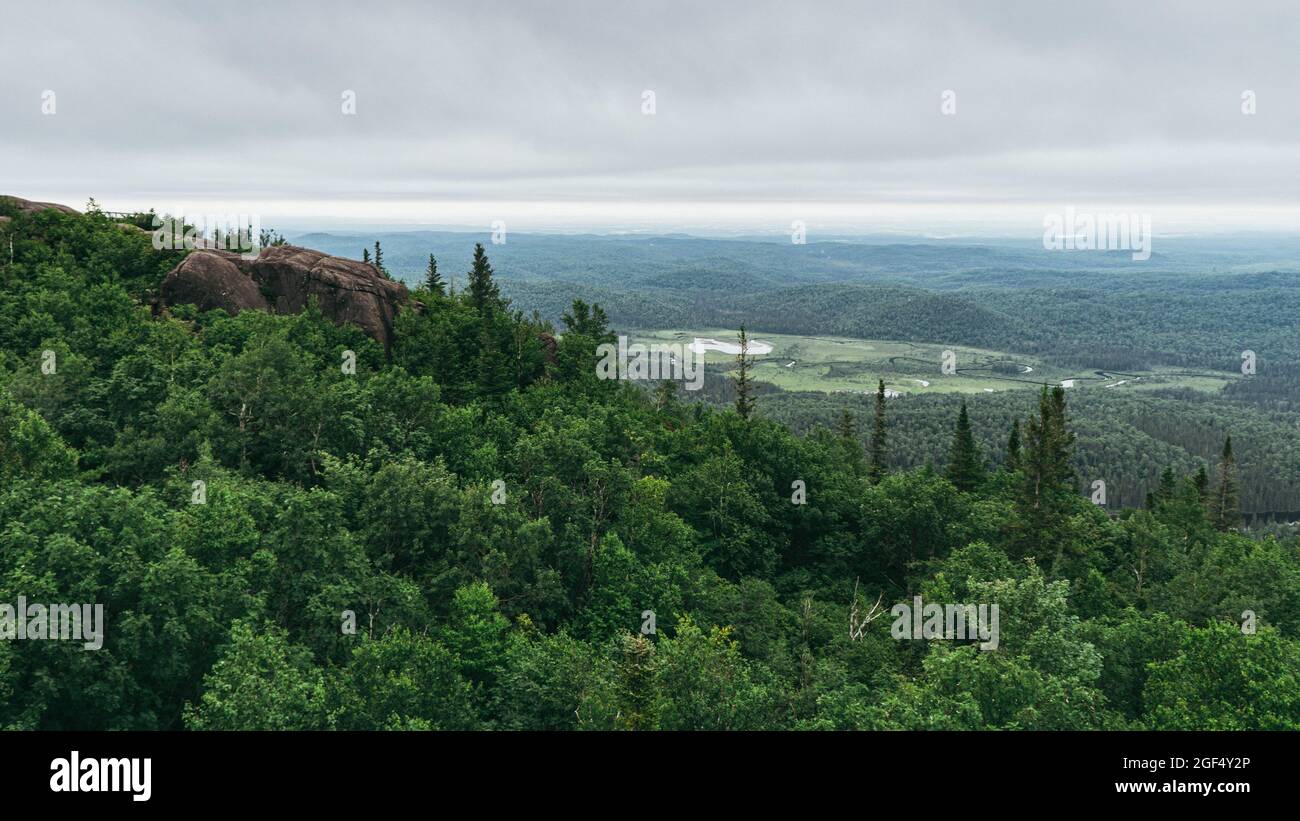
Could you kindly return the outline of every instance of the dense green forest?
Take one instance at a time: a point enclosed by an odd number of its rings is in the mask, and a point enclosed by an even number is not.
[[[101,651],[62,641],[0,641],[0,727],[57,729],[849,729],[1300,729],[1300,540],[1240,531],[1241,492],[1233,454],[1294,460],[1277,442],[1251,441],[1281,417],[1240,415],[1232,402],[1289,402],[1286,396],[1230,397],[1192,405],[1200,463],[1144,451],[1138,467],[1161,478],[1151,497],[1114,511],[1091,503],[1073,415],[1062,390],[941,408],[876,400],[835,406],[821,425],[801,410],[798,435],[777,418],[779,399],[745,382],[744,363],[707,379],[732,385],[729,403],[692,402],[673,390],[598,379],[595,349],[613,336],[605,311],[572,299],[556,322],[514,309],[482,253],[450,282],[414,291],[425,309],[399,312],[390,352],[350,325],[336,326],[312,306],[298,315],[151,310],[163,276],[180,259],[100,214],[0,210],[0,448],[0,601],[103,602],[108,623]],[[1001,614],[997,649],[969,640],[894,639],[889,609],[918,595],[930,603],[997,603]],[[1155,421],[1130,408],[1122,423],[1139,430]],[[358,354],[355,374],[339,366],[347,350]],[[1237,340],[1203,339],[1207,355]]]
[[[1241,507],[1247,523],[1257,527],[1271,521],[1283,525],[1300,520],[1300,408],[1293,399],[1276,408],[1261,407],[1257,402],[1192,389],[1170,389],[1130,393],[1078,390],[1070,395],[1071,415],[1078,438],[1074,463],[1081,493],[1094,479],[1107,481],[1109,509],[1144,506],[1148,494],[1156,491],[1166,467],[1188,476],[1203,468],[1213,470],[1227,435],[1234,435]],[[903,469],[946,463],[959,397],[952,395],[914,396],[891,404],[891,422],[900,446],[891,453],[891,465]],[[870,414],[870,398],[859,396],[767,391],[759,398],[764,412],[802,435],[817,425],[833,426],[845,407],[860,420]],[[1000,463],[1009,425],[1030,411],[1035,398],[1026,390],[967,396],[975,435],[992,462]],[[1292,396],[1300,398],[1300,385],[1295,385]]]

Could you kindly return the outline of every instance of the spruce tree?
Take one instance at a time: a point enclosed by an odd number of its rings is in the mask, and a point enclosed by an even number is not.
[[[1224,531],[1236,528],[1240,522],[1240,514],[1235,466],[1235,458],[1232,450],[1231,435],[1226,437],[1219,468],[1218,482],[1211,503],[1210,513],[1211,521],[1216,528]]]
[[[1207,498],[1209,486],[1209,482],[1208,473],[1204,464],[1200,464],[1198,469],[1192,480],[1194,486],[1200,499],[1204,503]]]
[[[575,299],[570,310],[562,315],[561,320],[565,327],[565,333],[579,334],[599,342],[615,342],[617,338],[609,329],[609,320],[603,308],[598,304],[589,305],[581,299]]]
[[[1169,502],[1173,497],[1177,488],[1177,477],[1172,467],[1167,466],[1162,472],[1159,481],[1158,487],[1154,495],[1156,504]]]
[[[837,422],[838,435],[842,439],[856,441],[857,437],[857,423],[852,413],[847,409],[842,409],[841,413]]]
[[[1013,423],[1006,447],[1006,456],[1004,464],[1007,470],[1013,472],[1019,470],[1021,461],[1021,440],[1020,423],[1017,418]]]
[[[849,461],[855,475],[861,475],[863,464],[863,452],[858,434],[858,425],[855,416],[847,409],[842,409],[837,425],[838,433],[841,442],[847,453]]]
[[[1039,509],[1052,494],[1070,491],[1073,478],[1072,462],[1074,449],[1074,435],[1067,429],[1064,389],[1058,386],[1049,391],[1045,386],[1040,396],[1038,417],[1028,421],[1020,464],[1026,475],[1023,487],[1022,500],[1028,508]]]
[[[1038,417],[1030,417],[1025,427],[1020,462],[1020,489],[1016,499],[1020,548],[1027,554],[1051,558],[1050,570],[1055,573],[1062,558],[1071,508],[1075,505],[1076,479],[1073,469],[1074,435],[1069,431],[1066,418],[1064,389],[1060,385],[1049,391],[1045,385],[1040,396]]]
[[[509,333],[508,329],[501,326],[508,324],[501,313],[490,311],[483,315],[480,325],[479,353],[476,365],[476,380],[479,397],[496,399],[503,396],[514,387],[511,358],[501,342]]]
[[[384,268],[382,251],[380,242],[377,239],[374,244],[374,256],[373,258],[375,267],[379,270],[381,274],[388,275],[385,266]]]
[[[875,400],[875,407],[874,424],[870,446],[869,477],[872,483],[878,483],[884,476],[887,470],[886,462],[887,458],[885,420],[885,401],[886,397],[883,379],[878,382],[878,389]]]
[[[972,432],[969,420],[967,406],[964,400],[961,405],[956,428],[951,446],[949,463],[946,473],[947,478],[961,491],[971,491],[981,484],[984,478],[984,467],[982,458]]]
[[[489,310],[500,306],[500,298],[498,286],[493,280],[493,270],[481,243],[476,243],[474,253],[472,268],[468,275],[468,287],[471,303],[478,311]]]
[[[368,248],[363,248],[362,259],[363,263],[369,264],[371,259],[370,256],[370,252]]]
[[[437,262],[433,254],[429,254],[428,263],[426,270],[426,276],[424,286],[426,290],[435,295],[440,296],[445,295],[445,287],[437,268]]]
[[[748,420],[754,412],[756,400],[753,394],[752,380],[749,374],[749,370],[752,364],[752,359],[748,355],[748,340],[745,328],[742,324],[738,335],[739,345],[739,351],[737,355],[737,372],[733,379],[736,394],[735,407],[738,414],[742,419]]]

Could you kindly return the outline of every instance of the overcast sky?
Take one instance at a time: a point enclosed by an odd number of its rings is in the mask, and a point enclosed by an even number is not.
[[[110,211],[141,207],[257,213],[285,227],[374,222],[480,226],[501,218],[514,228],[737,228],[784,231],[798,218],[815,230],[1040,231],[1044,212],[1066,207],[1152,213],[1156,233],[1213,228],[1300,230],[1300,2],[863,2],[606,2],[260,3],[65,3],[7,2],[0,34],[0,192],[82,206],[92,194]],[[956,114],[940,110],[947,89],[955,93]],[[1245,91],[1254,91],[1255,115],[1242,113]],[[348,90],[355,93],[355,115],[341,111]],[[654,92],[654,114],[642,113],[646,90]]]

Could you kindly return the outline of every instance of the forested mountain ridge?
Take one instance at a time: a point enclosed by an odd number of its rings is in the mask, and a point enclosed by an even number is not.
[[[1045,392],[1016,414],[1024,435],[1012,470],[991,449],[954,435],[950,452],[965,470],[898,469],[895,457],[910,446],[881,400],[865,450],[853,425],[796,435],[762,411],[738,413],[596,377],[596,346],[612,336],[605,312],[572,301],[557,326],[515,310],[481,247],[451,293],[444,273],[414,291],[427,309],[396,314],[390,355],[357,327],[332,323],[312,306],[297,315],[147,307],[178,258],[101,215],[2,211],[0,268],[0,599],[103,602],[108,622],[102,651],[70,642],[0,641],[0,727],[63,729],[583,729],[983,729],[1296,729],[1300,724],[1300,541],[1252,537],[1235,530],[1232,459],[1212,464],[1208,484],[1174,470],[1149,505],[1110,516],[1080,493],[1064,392]],[[857,604],[908,602],[918,594],[928,602],[995,602],[1002,610],[998,648],[982,651],[976,642],[894,638],[888,617],[849,629]],[[976,431],[987,423],[973,404],[967,419]]]
[[[575,293],[600,302],[615,326],[642,328],[734,326],[739,316],[751,327],[773,332],[934,341],[1042,355],[1060,363],[1093,364],[1100,355],[1116,370],[1168,365],[1235,370],[1241,350],[1253,350],[1272,366],[1296,361],[1300,349],[1300,242],[1283,236],[1236,239],[1156,238],[1152,258],[1136,262],[1128,252],[1055,252],[1026,242],[890,241],[851,238],[798,245],[776,239],[645,236],[536,235],[512,232],[492,253],[502,268],[501,289],[520,308],[557,322]],[[487,235],[450,232],[391,232],[372,235],[316,233],[299,236],[296,241],[335,254],[354,257],[379,238],[391,271],[409,284],[418,282],[429,252],[444,261],[468,259],[466,248]]]

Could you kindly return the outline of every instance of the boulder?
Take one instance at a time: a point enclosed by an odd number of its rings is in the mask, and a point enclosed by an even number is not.
[[[163,302],[173,304],[193,304],[203,311],[223,308],[233,315],[248,309],[270,310],[270,305],[251,275],[246,263],[237,253],[221,250],[207,250],[193,252],[165,276],[162,286]]]
[[[193,303],[202,310],[222,308],[233,314],[249,308],[288,314],[299,313],[314,296],[322,313],[337,323],[351,322],[388,348],[392,337],[393,322],[399,307],[410,301],[406,287],[385,277],[372,265],[293,245],[264,247],[256,259],[248,260],[231,251],[211,249],[193,251],[164,278],[161,291],[163,305]]]

